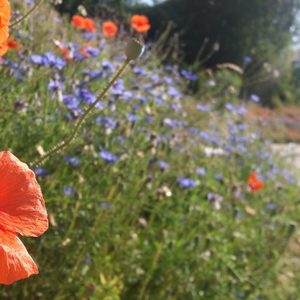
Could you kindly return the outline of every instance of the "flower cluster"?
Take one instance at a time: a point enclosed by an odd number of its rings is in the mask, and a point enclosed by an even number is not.
[[[94,32],[98,29],[94,21],[89,18],[86,18],[79,15],[74,15],[72,18],[72,24],[75,28],[88,32]],[[149,31],[151,27],[148,17],[143,15],[133,15],[131,18],[131,27],[136,31],[139,33],[143,33]],[[102,33],[105,38],[111,38],[116,36],[118,32],[118,25],[114,22],[112,20],[108,20],[102,23]]]
[[[92,19],[83,17],[79,15],[74,15],[72,18],[72,25],[76,28],[80,30],[84,30],[88,32],[95,32],[96,30],[96,25]]]

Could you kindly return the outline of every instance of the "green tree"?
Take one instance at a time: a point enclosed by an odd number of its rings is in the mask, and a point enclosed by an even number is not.
[[[181,31],[181,36],[180,41],[184,48],[184,57],[187,62],[193,62],[196,58],[205,40],[208,41],[206,47],[206,55],[217,42],[220,46],[220,51],[210,59],[210,63],[215,63],[227,61],[241,63],[244,55],[249,55],[253,56],[260,61],[276,56],[276,54],[287,46],[291,38],[291,33],[290,28],[294,23],[299,4],[299,0],[253,0],[249,1],[235,0],[169,0],[161,4],[151,7],[145,7],[143,11],[150,17],[152,25],[151,37],[157,36],[158,32],[162,32],[170,21],[174,24],[174,31]]]

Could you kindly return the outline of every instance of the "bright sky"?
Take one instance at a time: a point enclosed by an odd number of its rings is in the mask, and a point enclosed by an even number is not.
[[[153,4],[153,1],[152,0],[140,0],[140,2],[143,2],[147,4],[151,4],[149,5]]]

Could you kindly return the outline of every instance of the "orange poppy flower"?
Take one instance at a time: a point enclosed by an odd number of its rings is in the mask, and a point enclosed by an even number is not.
[[[13,49],[17,50],[21,48],[21,44],[18,43],[13,37],[9,37],[6,42],[8,49]]]
[[[82,30],[84,30],[86,25],[85,24],[85,18],[79,15],[74,15],[72,18],[72,25],[76,28]]]
[[[96,25],[92,19],[86,18],[84,20],[84,27],[85,25],[84,29],[89,32],[95,32],[96,30]]]
[[[0,59],[5,53],[6,55],[6,53],[8,50],[8,46],[6,41],[5,41],[1,43],[0,44]]]
[[[10,37],[7,40],[1,43],[0,44],[0,57],[4,55],[9,49],[13,49],[17,50],[17,49],[21,48],[21,44],[17,43],[14,38]]]
[[[7,40],[7,39],[9,35],[9,23],[11,15],[10,6],[8,0],[0,0],[0,43],[2,43]]]
[[[10,284],[16,281],[38,273],[38,268],[17,235],[30,236],[35,237],[44,233],[48,228],[48,221],[47,214],[43,197],[40,187],[36,180],[35,175],[28,167],[25,163],[23,163],[11,153],[3,150],[0,154],[0,284]]]
[[[116,24],[114,22],[110,21],[107,21],[103,23],[102,30],[104,37],[108,38],[113,37],[117,34],[118,30],[118,28]]]
[[[254,172],[252,172],[249,176],[248,180],[247,182],[249,187],[252,193],[253,192],[258,191],[264,187],[264,183],[263,181],[258,179],[257,176],[258,175]]]
[[[131,18],[131,24],[132,28],[136,30],[138,32],[143,33],[141,32],[146,32],[150,29],[151,25],[150,25],[148,17],[143,15],[133,15]]]
[[[59,47],[59,49],[63,55],[66,62],[70,62],[74,60],[74,56],[71,50],[67,48],[63,47]]]

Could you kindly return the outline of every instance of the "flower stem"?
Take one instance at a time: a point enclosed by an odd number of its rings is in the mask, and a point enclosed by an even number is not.
[[[150,281],[151,281],[153,275],[157,268],[159,260],[162,254],[163,250],[163,244],[161,241],[157,246],[157,248],[154,256],[152,260],[152,263],[144,281],[140,291],[139,295],[137,299],[140,300],[146,299],[145,298],[145,293]]]
[[[27,18],[27,17],[37,9],[44,0],[39,0],[28,12],[19,19],[9,25],[10,29],[11,28],[17,25]]]
[[[111,80],[107,85],[99,94],[94,102],[86,109],[84,113],[81,117],[69,136],[63,141],[52,148],[39,158],[30,164],[31,168],[34,168],[40,165],[53,155],[61,151],[71,144],[76,138],[78,132],[88,116],[96,106],[99,101],[104,97],[107,92],[112,86],[120,76],[129,64],[131,60],[127,59],[117,72],[115,74]]]

